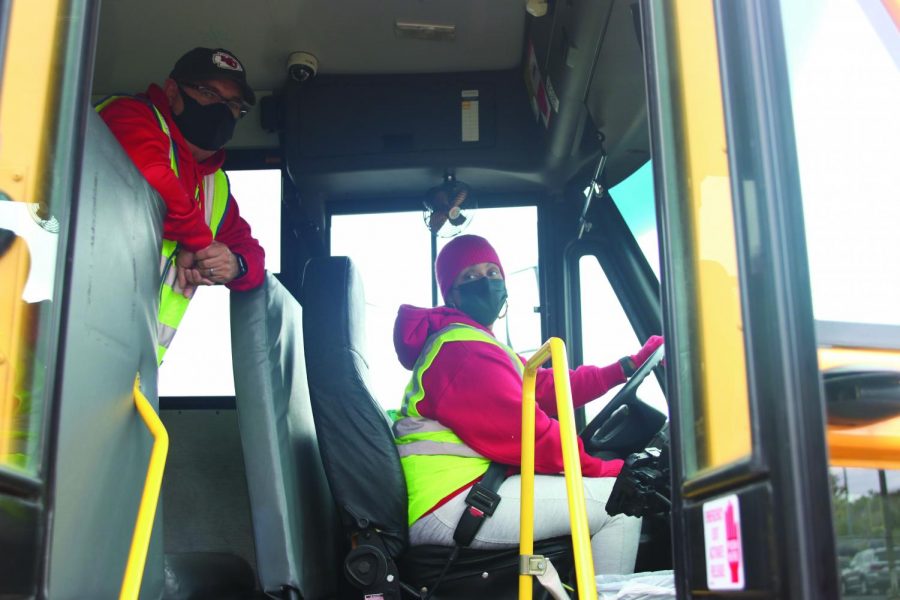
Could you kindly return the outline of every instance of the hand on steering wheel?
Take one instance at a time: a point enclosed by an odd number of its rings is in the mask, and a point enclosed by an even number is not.
[[[626,404],[635,396],[635,392],[643,381],[664,359],[664,345],[661,344],[636,370],[631,377],[618,392],[582,431],[581,436],[587,446],[598,446],[601,440],[594,438],[605,437],[609,432],[602,429],[604,425],[618,408]]]

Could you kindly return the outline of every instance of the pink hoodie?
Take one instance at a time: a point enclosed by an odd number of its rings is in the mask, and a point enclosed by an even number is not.
[[[481,342],[454,342],[444,344],[423,378],[424,398],[416,405],[419,413],[452,429],[466,444],[493,461],[511,465],[520,465],[522,380],[505,351],[498,346]],[[412,369],[428,337],[450,324],[461,323],[492,333],[459,310],[446,307],[428,309],[402,305],[394,326],[394,344],[400,362],[408,369]],[[550,416],[557,414],[552,369],[539,369],[536,382],[536,430],[535,469],[537,473],[554,474],[563,472],[559,422]],[[570,372],[574,407],[580,407],[626,380],[620,364],[616,363],[605,367],[583,366]],[[601,460],[588,455],[578,439],[583,476],[591,477],[613,477],[621,471],[623,460]]]

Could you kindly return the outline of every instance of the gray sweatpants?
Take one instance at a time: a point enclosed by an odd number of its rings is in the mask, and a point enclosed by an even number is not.
[[[584,478],[585,497],[595,574],[633,573],[641,527],[641,519],[622,515],[611,517],[605,512],[605,504],[615,483],[615,478]],[[520,476],[516,475],[506,479],[498,491],[502,499],[493,515],[485,521],[470,547],[486,549],[499,549],[519,545],[520,497]],[[539,540],[570,534],[569,514],[565,482],[563,476],[537,475],[535,479],[535,516],[534,539]],[[430,544],[451,546],[456,525],[465,508],[465,500],[468,490],[464,490],[442,506],[415,522],[410,529],[411,545]]]

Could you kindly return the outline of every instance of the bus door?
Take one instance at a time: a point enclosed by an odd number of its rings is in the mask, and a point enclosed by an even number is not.
[[[87,30],[88,2],[56,0],[37,2],[22,0],[0,3],[0,180],[0,597],[42,597],[46,582],[48,534],[53,503],[54,453],[52,441],[56,410],[56,359],[63,314],[64,261],[75,170],[77,166],[78,103],[74,100],[85,87],[81,45]]]
[[[832,528],[824,406],[821,391],[787,71],[778,2],[665,2],[653,0],[642,3],[654,173],[661,233],[663,308],[672,441],[673,495],[672,517],[676,578],[679,597],[732,596],[736,597],[837,598],[834,533]]]
[[[155,340],[162,205],[89,104],[98,3],[87,0],[16,1],[3,3],[0,18],[5,37],[0,104],[0,368],[0,598],[105,598],[117,596],[122,586],[153,439],[135,408],[135,398],[156,398]],[[138,552],[131,583],[136,592],[143,564],[148,566],[142,589],[147,597],[161,596],[163,583],[161,528],[158,523],[148,552]],[[139,374],[141,394],[134,388]]]

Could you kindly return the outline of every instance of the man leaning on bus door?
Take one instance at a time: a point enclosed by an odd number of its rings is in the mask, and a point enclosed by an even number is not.
[[[197,286],[223,284],[234,290],[246,290],[261,285],[264,274],[264,250],[252,236],[249,225],[240,216],[235,199],[231,196],[227,177],[221,167],[225,158],[223,147],[231,138],[237,123],[255,103],[255,96],[247,81],[243,65],[233,54],[223,49],[194,48],[179,59],[162,86],[151,84],[144,93],[133,96],[113,96],[100,102],[97,110],[139,170],[166,203],[167,211],[163,224],[163,235],[157,361],[161,363]]]

